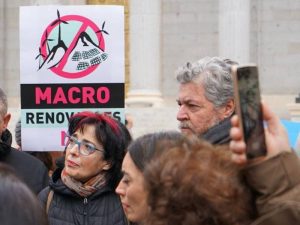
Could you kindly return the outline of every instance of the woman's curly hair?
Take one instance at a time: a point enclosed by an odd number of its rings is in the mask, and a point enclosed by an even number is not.
[[[195,139],[189,139],[177,142],[177,146],[169,149],[151,161],[144,172],[145,176],[145,185],[149,192],[148,203],[150,207],[149,217],[147,220],[147,225],[225,225],[240,225],[249,224],[255,214],[254,202],[252,202],[251,192],[244,183],[243,179],[237,166],[230,161],[230,152],[224,147],[215,147],[204,141],[200,141]]]

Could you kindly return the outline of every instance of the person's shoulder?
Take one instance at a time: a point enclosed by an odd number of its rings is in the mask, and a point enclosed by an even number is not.
[[[29,171],[28,170],[32,171],[32,175],[36,174],[37,175],[42,177],[47,176],[48,178],[48,171],[46,167],[42,161],[31,155],[25,152],[20,151],[14,148],[11,148],[11,150],[7,160],[7,162],[15,167],[20,168],[24,168],[25,165],[27,169],[25,170]]]
[[[43,189],[44,187],[48,185],[49,176],[48,175],[48,171],[46,167],[43,163],[43,162],[33,156],[32,156],[25,152],[19,151],[13,148],[11,148],[8,155],[4,158],[2,160],[3,162],[8,164],[14,168],[18,176],[36,193],[37,193]]]
[[[47,186],[38,193],[38,199],[45,204],[46,204],[47,199],[50,191],[51,190],[49,186]]]
[[[19,160],[28,162],[29,163],[37,165],[44,166],[44,165],[40,160],[33,156],[25,152],[21,151],[18,150],[12,147],[10,153],[11,157],[13,157]]]

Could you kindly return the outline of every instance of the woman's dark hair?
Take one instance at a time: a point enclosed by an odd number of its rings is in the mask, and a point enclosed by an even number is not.
[[[119,121],[117,121],[120,127],[122,135],[120,136],[124,139],[123,140],[125,143],[126,149],[132,141],[132,137],[128,129],[125,124],[124,124]],[[126,150],[127,152],[127,149]]]
[[[9,166],[0,162],[0,182],[1,180],[0,189],[0,195],[1,209],[0,211],[1,225],[13,225],[17,224],[28,225],[48,225],[47,218],[45,211],[41,204],[38,200],[36,196],[15,174],[13,169]]]
[[[124,131],[119,122],[112,118],[104,114],[100,114],[96,112],[82,112],[75,114],[70,118],[69,123],[68,132],[70,135],[74,134],[78,130],[83,131],[86,125],[95,125],[95,136],[98,141],[103,144],[104,150],[104,160],[108,161],[111,165],[110,169],[106,172],[106,178],[109,186],[114,190],[116,186],[120,180],[121,176],[121,167],[123,159],[125,154],[127,141],[127,137],[124,136]]]
[[[174,145],[179,140],[183,137],[179,132],[175,131],[167,131],[163,132],[160,132],[148,134],[142,136],[133,141],[128,147],[128,154],[129,152],[131,158],[138,169],[142,172],[144,171],[145,167],[150,160],[152,159],[155,154],[158,154],[166,148],[168,148]]]
[[[226,147],[215,147],[204,141],[188,138],[177,142],[177,145],[169,149],[151,160],[148,164],[144,171],[145,179],[145,186],[149,193],[148,202],[150,209],[149,218],[147,218],[147,225],[159,225],[163,224],[186,225],[242,225],[249,224],[255,215],[255,208],[251,192],[244,182],[239,169],[231,160],[230,153]]]

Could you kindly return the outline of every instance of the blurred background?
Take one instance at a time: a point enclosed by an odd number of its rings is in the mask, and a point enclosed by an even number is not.
[[[195,61],[206,56],[218,56],[232,59],[242,64],[251,62],[259,66],[262,97],[283,120],[288,124],[292,123],[291,128],[296,140],[299,133],[299,124],[293,122],[300,120],[300,1],[290,0],[168,0],[130,0],[126,1],[110,0],[0,0],[0,87],[5,90],[9,98],[9,110],[13,115],[10,125],[10,130],[14,133],[15,124],[20,114],[19,41],[19,7],[33,5],[71,5],[116,4],[125,6],[126,82],[126,111],[133,123],[131,130],[134,137],[148,132],[173,129],[177,129],[176,113],[177,109],[176,96],[178,87],[174,77],[174,72],[178,67],[190,61]]]

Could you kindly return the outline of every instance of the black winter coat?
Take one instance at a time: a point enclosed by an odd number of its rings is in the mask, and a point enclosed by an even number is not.
[[[54,192],[53,198],[50,205],[48,212],[49,225],[120,225],[124,225],[128,223],[125,215],[118,195],[108,187],[105,187],[86,198],[80,196],[76,193],[65,186],[60,177],[61,169],[57,169],[54,173],[50,182],[49,187],[45,188],[38,196],[45,206],[46,207],[50,187]]]
[[[37,194],[48,185],[49,178],[47,169],[43,163],[38,159],[31,155],[27,153],[19,151],[11,147],[12,137],[10,132],[6,129],[2,134],[1,138],[0,151],[0,162],[5,163],[11,166],[15,171],[18,177],[26,183],[33,192]]]

